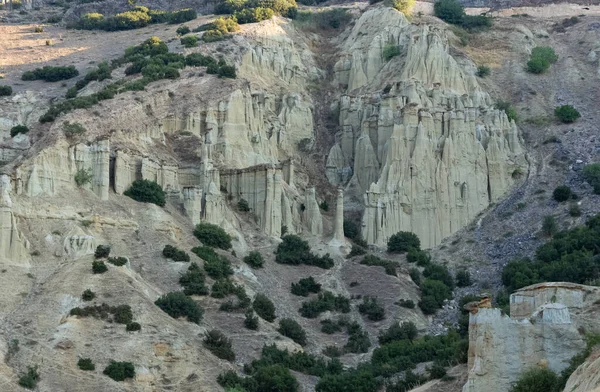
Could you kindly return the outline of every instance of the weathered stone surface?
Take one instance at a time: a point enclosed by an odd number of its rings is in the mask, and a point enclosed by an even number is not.
[[[575,392],[596,392],[600,391],[600,348],[596,348],[583,364],[576,369],[569,378],[566,384],[564,391]]]
[[[305,206],[304,215],[304,222],[307,229],[310,234],[317,235],[323,235],[323,227],[322,216],[320,212],[320,208],[315,195],[315,188],[310,188],[306,190],[304,206]]]
[[[3,263],[21,265],[28,265],[30,261],[30,257],[28,249],[29,245],[26,239],[22,236],[17,227],[16,218],[12,211],[12,201],[10,196],[11,188],[10,178],[6,175],[0,175],[0,259]]]

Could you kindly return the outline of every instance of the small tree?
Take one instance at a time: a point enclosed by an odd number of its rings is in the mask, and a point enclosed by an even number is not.
[[[141,326],[139,323],[135,322],[131,322],[126,325],[126,331],[131,332],[135,331],[139,331],[141,330]]]
[[[600,163],[596,163],[587,165],[583,169],[583,176],[586,181],[594,188],[594,193],[600,194]]]
[[[166,204],[165,194],[161,186],[155,182],[147,180],[135,180],[131,185],[129,189],[124,192],[124,195],[129,197],[139,202],[152,203],[162,207]]]
[[[100,260],[95,260],[97,261],[93,261],[92,266],[92,270],[94,274],[99,274],[107,272],[108,268],[104,262]]]
[[[294,320],[289,318],[285,318],[280,320],[278,332],[282,335],[288,337],[294,341],[302,346],[307,345],[306,334],[302,327]]]
[[[82,358],[78,360],[78,367],[82,370],[88,371],[92,371],[95,370],[95,366],[90,358]]]
[[[219,358],[231,361],[235,360],[235,354],[232,349],[232,345],[231,340],[224,335],[221,331],[214,329],[205,333],[205,337],[203,343],[206,348]]]
[[[29,132],[29,128],[27,126],[23,125],[17,125],[13,127],[12,127],[10,131],[10,136],[13,137],[19,134],[25,134]]]
[[[250,211],[250,208],[248,203],[247,200],[243,199],[238,200],[237,207],[240,212],[246,212]]]
[[[202,318],[204,311],[204,309],[198,305],[195,301],[181,292],[172,292],[162,296],[155,301],[155,304],[165,312],[174,318],[187,317],[189,321],[198,324]]]
[[[400,49],[398,45],[391,44],[387,44],[383,49],[383,56],[386,61],[388,61],[394,57],[399,55],[400,53]]]
[[[559,202],[563,202],[568,200],[571,198],[572,194],[570,187],[562,185],[555,188],[553,192],[553,199]]]
[[[180,39],[181,44],[186,48],[192,48],[197,46],[199,40],[197,36],[193,35],[187,35],[189,36],[185,36]]]
[[[254,330],[258,330],[259,326],[259,322],[258,317],[254,316],[252,310],[250,310],[246,312],[245,316],[244,325],[247,329]]]
[[[464,7],[459,3],[455,0],[440,0],[434,3],[434,14],[439,18],[448,23],[453,24],[461,24],[463,19],[465,15]]]
[[[470,273],[466,270],[462,269],[464,270],[461,270],[457,271],[456,276],[456,285],[459,287],[467,287],[471,285],[472,284],[471,277]]]
[[[35,366],[28,366],[27,372],[21,375],[18,381],[19,385],[25,388],[29,389],[33,389],[37,386],[40,376],[37,370],[38,369],[37,365]]]
[[[275,311],[275,307],[272,301],[268,297],[263,294],[259,293],[255,298],[253,304],[253,308],[257,315],[268,322],[272,322],[276,318]]]
[[[82,295],[82,299],[85,301],[89,301],[93,300],[96,296],[94,292],[93,293],[90,289],[86,289],[83,293]]]
[[[94,255],[96,259],[105,258],[109,256],[111,249],[112,248],[108,245],[98,245],[95,251]]]
[[[13,91],[11,86],[4,85],[0,85],[0,97],[4,96],[8,96],[12,95]]]
[[[366,315],[369,320],[374,321],[379,321],[385,319],[385,309],[378,302],[376,297],[372,297],[366,296],[363,301],[358,307],[359,313]]]
[[[479,77],[484,78],[490,75],[491,71],[491,70],[488,66],[482,65],[480,66],[478,66],[476,74]]]
[[[264,263],[264,261],[260,252],[256,251],[251,251],[248,255],[244,257],[244,262],[251,266],[253,268],[262,268]]]
[[[564,105],[555,108],[555,115],[561,122],[566,123],[572,123],[581,117],[580,113],[571,105]]]
[[[93,177],[91,170],[87,169],[79,169],[76,173],[74,177],[74,179],[78,187],[80,187],[86,184],[90,183]]]
[[[550,237],[554,235],[558,230],[558,226],[554,217],[554,216],[549,215],[544,217],[542,225],[542,231],[546,236]]]
[[[553,391],[558,383],[558,377],[554,372],[547,368],[534,368],[526,371],[520,375],[516,383],[511,390],[511,392],[522,392],[545,391]]]
[[[208,223],[201,223],[196,226],[194,230],[194,234],[198,240],[200,240],[205,246],[220,248],[226,250],[231,249],[231,238],[223,229],[216,225]]]
[[[109,365],[104,369],[103,374],[107,375],[112,379],[116,381],[123,381],[128,378],[135,378],[135,370],[134,365],[130,362],[121,362],[111,361]]]
[[[417,235],[411,232],[405,232],[401,231],[391,236],[388,242],[388,252],[394,252],[403,253],[408,251],[412,249],[420,250],[420,241]]]
[[[183,26],[179,26],[176,31],[177,34],[182,36],[186,34],[190,33],[190,30],[191,31],[189,27],[185,25],[181,25]]]

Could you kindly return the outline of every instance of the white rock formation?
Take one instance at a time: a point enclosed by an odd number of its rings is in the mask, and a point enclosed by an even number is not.
[[[306,190],[304,206],[305,206],[304,215],[304,222],[307,229],[310,234],[317,235],[323,235],[323,227],[322,216],[320,212],[320,208],[316,198],[315,192],[315,188],[310,188]]]
[[[22,236],[17,227],[16,218],[13,213],[12,208],[12,201],[10,195],[11,187],[10,178],[6,175],[0,175],[0,261],[7,264],[24,265],[29,265],[30,257],[28,249],[30,244]]]

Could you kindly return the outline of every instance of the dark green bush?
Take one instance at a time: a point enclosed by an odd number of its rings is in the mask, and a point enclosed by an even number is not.
[[[104,369],[103,374],[107,375],[112,379],[116,381],[123,381],[128,378],[135,378],[135,370],[134,365],[130,362],[117,362],[111,360],[110,364]]]
[[[13,91],[11,86],[4,85],[0,85],[0,97],[5,96],[11,96]]]
[[[406,252],[412,249],[420,250],[420,241],[416,234],[409,232],[405,232],[401,231],[391,236],[387,244],[388,248],[388,252],[396,252],[401,253]]]
[[[123,257],[110,257],[106,260],[110,263],[116,266],[121,266],[125,265],[128,261],[127,258]]]
[[[165,312],[174,318],[187,317],[190,322],[199,323],[205,310],[197,304],[194,300],[187,296],[182,292],[172,292],[162,296],[155,301],[155,304]]]
[[[480,65],[482,66],[478,66],[476,74],[479,77],[484,78],[490,75],[491,71],[491,70],[488,66]]]
[[[223,256],[217,255],[213,249],[207,246],[194,247],[191,251],[204,260],[204,269],[210,277],[216,280],[226,278],[233,274],[233,270],[228,259]]]
[[[221,31],[213,29],[214,30],[209,30],[205,32],[202,36],[202,40],[205,42],[209,43],[210,42],[214,42],[222,40],[226,37],[225,36]],[[215,73],[217,72],[212,72]]]
[[[472,285],[471,276],[469,272],[466,270],[462,269],[456,272],[456,285],[459,287],[467,287]]]
[[[86,289],[82,294],[82,299],[85,301],[89,301],[93,300],[96,296],[94,292],[93,293],[90,289]]]
[[[379,321],[385,319],[385,309],[378,302],[376,297],[365,296],[362,303],[358,307],[359,312],[365,315],[371,321]]]
[[[205,336],[203,342],[204,346],[216,356],[219,358],[230,361],[230,362],[235,360],[235,354],[232,349],[232,345],[231,340],[224,335],[221,331],[214,329],[205,333]]]
[[[181,44],[186,48],[192,48],[197,46],[199,38],[193,35],[187,35],[189,36],[185,36],[180,39]]]
[[[126,325],[126,331],[132,332],[135,331],[139,331],[141,330],[141,326],[139,323],[135,322],[131,322]]]
[[[200,53],[191,53],[185,57],[185,64],[188,66],[207,66],[211,64],[216,64],[216,60],[210,56],[205,56]]]
[[[283,237],[283,242],[279,244],[275,253],[276,257],[275,262],[282,264],[289,264],[296,265],[303,264],[312,265],[326,269],[333,267],[334,263],[328,254],[321,257],[315,255],[310,252],[310,248],[307,242],[295,235],[287,235]]]
[[[261,367],[253,377],[256,387],[255,391],[297,392],[299,389],[299,385],[294,376],[290,373],[288,369],[280,365],[271,365],[273,366]]]
[[[564,105],[555,108],[555,115],[561,122],[566,123],[572,123],[581,117],[580,113],[571,105]]]
[[[93,174],[91,170],[87,169],[79,169],[76,173],[74,177],[75,182],[79,188],[80,187],[90,183],[93,178]]]
[[[252,310],[249,310],[245,315],[244,325],[247,329],[254,330],[258,330],[259,326],[259,322],[258,317],[254,316]]]
[[[238,201],[237,206],[238,211],[245,212],[251,211],[247,201],[247,200],[243,199],[243,198]]]
[[[380,345],[384,345],[393,341],[402,340],[407,340],[411,341],[416,339],[418,332],[416,327],[414,323],[410,322],[403,322],[401,325],[398,321],[389,327],[384,333],[380,334],[378,338]]]
[[[559,202],[563,202],[568,200],[571,198],[572,194],[570,187],[566,186],[562,185],[564,186],[559,186],[555,188],[553,192],[553,199]]]
[[[188,262],[190,261],[190,257],[186,252],[175,247],[170,245],[165,245],[165,246],[162,253],[166,258],[169,258],[177,262]]]
[[[93,261],[92,266],[92,270],[94,274],[100,274],[108,271],[108,268],[103,261],[99,260],[95,260],[97,261]]]
[[[546,391],[554,391],[557,383],[557,376],[554,372],[547,368],[533,368],[526,371],[520,375],[515,385],[512,387],[511,392],[523,392]]]
[[[90,358],[82,358],[78,360],[78,364],[79,369],[88,371],[92,371],[95,370],[95,366]]]
[[[434,5],[434,14],[439,18],[448,23],[453,24],[460,25],[465,15],[464,7],[459,3],[455,0],[437,0]]]
[[[282,335],[288,337],[294,341],[302,346],[307,345],[306,334],[302,327],[295,320],[288,318],[280,319],[278,332]]]
[[[217,75],[222,78],[230,78],[235,79],[237,76],[235,67],[231,65],[223,65],[218,68]]]
[[[408,309],[413,309],[415,306],[414,302],[412,300],[408,299],[401,299],[397,301],[397,305],[401,306]]]
[[[274,11],[268,8],[257,7],[255,8],[246,8],[235,12],[234,16],[239,24],[255,23],[270,19],[274,16]]]
[[[530,59],[527,64],[527,70],[532,73],[539,74],[544,72],[549,68],[551,64],[555,63],[559,59],[555,52],[551,47],[536,47],[532,49]]]
[[[155,182],[147,180],[135,180],[131,185],[123,194],[139,202],[152,203],[162,207],[166,204],[165,198],[165,194],[161,186]]]
[[[191,32],[190,28],[188,26],[184,25],[180,26],[179,26],[176,31],[177,34],[182,36],[187,34]]]
[[[451,289],[441,281],[437,280],[425,279],[419,288],[421,288],[422,298],[418,305],[425,314],[433,314],[438,309],[442,307],[444,300],[451,298],[452,294]]]
[[[396,270],[399,266],[397,262],[380,258],[376,256],[372,255],[366,255],[360,263],[361,264],[371,266],[379,266],[384,267],[386,274],[394,276],[397,276]]]
[[[74,66],[45,66],[42,68],[38,68],[32,71],[28,71],[24,72],[21,79],[25,81],[39,80],[43,80],[49,82],[53,82],[70,79],[80,74]]]
[[[251,266],[253,268],[262,268],[264,264],[264,261],[260,252],[256,251],[251,251],[248,255],[244,257],[244,262]]]
[[[387,44],[383,49],[383,56],[386,61],[390,60],[394,57],[399,55],[400,53],[400,49],[398,45],[391,44]]]
[[[423,271],[423,276],[428,279],[433,280],[442,281],[451,291],[454,287],[454,280],[452,276],[446,267],[441,265],[433,264],[428,264]]]
[[[422,280],[422,276],[420,271],[418,268],[414,268],[414,267],[409,270],[409,275],[415,284],[420,286]]]
[[[321,332],[328,334],[333,334],[342,330],[343,326],[344,326],[343,323],[337,322],[333,320],[329,319],[324,319],[326,320],[321,320]]]
[[[130,305],[120,305],[113,308],[113,321],[120,324],[130,324],[133,320],[133,314]]]
[[[600,194],[600,163],[595,163],[593,164],[589,164],[584,166],[582,174],[584,178],[594,189],[594,193]]]
[[[316,293],[320,292],[321,288],[320,284],[316,282],[312,276],[301,279],[296,283],[292,283],[291,288],[291,293],[295,295],[300,296],[308,297],[310,293]]]
[[[413,248],[408,251],[406,256],[408,263],[412,263],[416,262],[418,266],[424,266],[428,265],[431,261],[431,256],[425,251],[418,250]]]
[[[181,9],[176,11],[168,12],[167,21],[170,24],[178,24],[187,22],[196,19],[197,15],[196,11],[190,8],[185,9]]]
[[[573,217],[577,217],[581,216],[582,213],[580,207],[576,204],[572,204],[569,208],[569,215]]]
[[[216,225],[208,223],[201,223],[195,226],[194,233],[195,237],[202,242],[206,246],[218,248],[222,249],[227,250],[231,248],[231,238],[223,229]]]
[[[34,366],[28,366],[26,373],[20,375],[18,382],[19,385],[23,387],[29,389],[35,389],[40,378],[40,376],[37,370],[38,369],[37,365]]]
[[[193,261],[188,268],[185,274],[180,277],[179,282],[184,288],[184,295],[208,295],[208,290],[205,284],[205,277],[199,266]]]
[[[98,245],[95,251],[94,255],[96,259],[102,258],[106,258],[109,256],[111,249],[112,248],[108,245]]]
[[[257,315],[268,322],[272,322],[276,318],[275,311],[275,307],[273,303],[266,295],[260,293],[256,295],[256,296],[253,302],[253,308]]]
[[[364,248],[355,244],[352,244],[352,248],[350,253],[348,254],[347,258],[351,258],[357,256],[365,255],[367,252],[368,251]]]
[[[13,137],[17,135],[18,134],[25,134],[29,132],[29,128],[27,126],[21,125],[17,125],[13,127],[12,127],[10,131],[10,136]]]
[[[556,220],[553,216],[547,215],[549,216],[544,216],[544,218],[542,224],[542,233],[547,236],[549,237],[555,234],[558,230],[558,226],[556,222]]]
[[[368,336],[368,333],[362,329],[362,327],[358,323],[354,322],[347,325],[347,331],[349,335],[348,341],[344,346],[344,351],[347,353],[366,353],[371,346],[371,343]]]
[[[322,293],[319,293],[317,297],[309,301],[303,302],[299,311],[302,316],[308,318],[315,318],[320,314],[327,311],[338,311],[344,313],[350,312],[350,302],[348,298],[341,295],[334,295],[331,291],[326,291]]]

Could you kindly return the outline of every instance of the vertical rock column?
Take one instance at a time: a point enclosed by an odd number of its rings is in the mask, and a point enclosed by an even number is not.
[[[315,192],[315,188],[310,188],[306,190],[305,201],[305,205],[304,218],[305,224],[311,234],[316,235],[322,235],[323,231],[322,216],[320,212],[319,206],[316,200]]]
[[[343,242],[344,240],[344,233],[343,226],[344,220],[343,216],[344,208],[343,204],[344,200],[343,189],[338,187],[337,199],[336,204],[336,212],[334,224],[334,231],[333,240]]]
[[[16,221],[12,211],[12,201],[9,194],[11,190],[10,178],[6,175],[0,175],[0,261],[12,264],[19,264],[28,263],[30,259],[27,242],[23,239],[16,226]]]
[[[193,224],[196,225],[200,223],[201,216],[202,210],[202,196],[203,192],[201,188],[192,186],[193,187],[185,187],[183,190],[183,194],[184,208],[186,215],[190,217]]]
[[[108,200],[110,177],[110,143],[108,139],[99,141],[93,145],[91,149],[92,155],[92,166],[93,170],[92,187],[93,192],[103,200]]]

